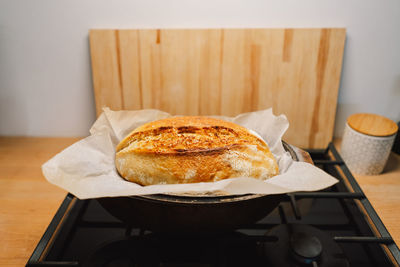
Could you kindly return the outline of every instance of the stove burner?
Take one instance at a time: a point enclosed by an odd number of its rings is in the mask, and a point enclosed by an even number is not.
[[[316,228],[308,225],[296,224],[282,224],[271,229],[267,235],[277,237],[279,241],[273,242],[268,242],[264,243],[262,252],[265,256],[268,264],[268,266],[308,266],[331,267],[348,267],[349,263],[344,257],[343,252],[339,245],[327,234]]]
[[[318,238],[303,232],[296,232],[291,235],[290,242],[290,246],[294,259],[301,263],[310,264],[314,261],[317,261],[322,251],[322,245]]]

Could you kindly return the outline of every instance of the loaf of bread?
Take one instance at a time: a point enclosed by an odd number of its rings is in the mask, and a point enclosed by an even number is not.
[[[119,144],[116,149],[116,167],[120,175],[127,180],[143,185],[187,183],[210,182],[235,177],[251,177],[259,179],[267,179],[279,173],[277,162],[264,141],[245,128],[236,124],[222,120],[199,116],[190,116],[186,117],[173,117],[144,124],[133,131],[123,140]]]

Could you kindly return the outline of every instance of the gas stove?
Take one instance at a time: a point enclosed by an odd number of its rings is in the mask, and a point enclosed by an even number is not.
[[[198,267],[215,266],[361,266],[392,266],[400,264],[400,252],[390,235],[333,145],[329,144],[326,150],[308,150],[315,165],[339,179],[339,183],[328,189],[317,192],[303,192],[288,194],[278,207],[262,220],[232,232],[192,234],[178,234],[154,233],[145,229],[134,228],[126,225],[112,216],[95,200],[80,200],[70,194],[67,195],[29,260],[26,266],[102,266],[106,267],[119,266],[194,266]]]

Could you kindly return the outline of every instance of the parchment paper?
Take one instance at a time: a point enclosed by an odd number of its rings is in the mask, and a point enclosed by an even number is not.
[[[48,181],[68,191],[81,199],[119,196],[140,195],[162,193],[205,194],[209,195],[215,192],[226,194],[245,194],[249,193],[272,194],[278,194],[299,191],[317,191],[333,185],[337,180],[317,167],[307,163],[293,161],[288,152],[284,150],[281,141],[283,135],[290,125],[285,115],[274,116],[271,109],[242,114],[235,117],[218,117],[241,125],[253,131],[266,141],[279,164],[280,174],[265,181],[244,177],[228,179],[216,182],[204,183],[142,186],[125,180],[117,173],[114,162],[115,154],[115,148],[120,141],[134,129],[145,123],[172,116],[170,114],[157,110],[119,111],[112,111],[105,107],[102,113],[90,130],[90,135],[62,151],[47,162],[42,167],[43,174]]]

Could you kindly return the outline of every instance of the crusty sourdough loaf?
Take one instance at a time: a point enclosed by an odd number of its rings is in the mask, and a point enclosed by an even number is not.
[[[116,149],[116,167],[120,175],[127,180],[143,185],[206,182],[210,182],[233,177],[251,177],[259,179],[266,179],[278,174],[278,166],[266,143],[243,127],[233,123],[217,119],[199,116],[195,117],[173,117],[144,124],[133,131],[123,140],[119,144]]]

